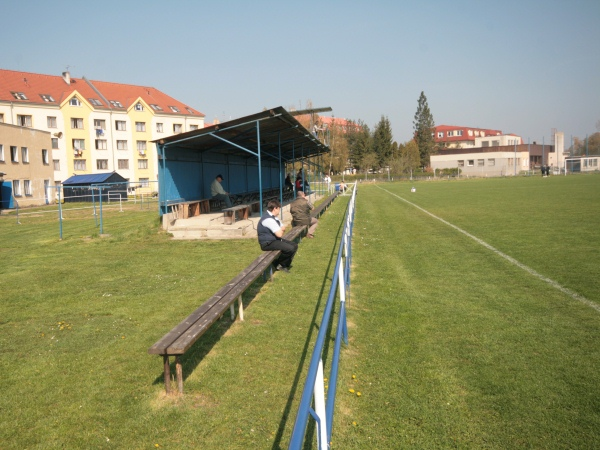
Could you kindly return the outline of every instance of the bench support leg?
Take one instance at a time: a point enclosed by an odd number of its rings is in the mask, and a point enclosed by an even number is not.
[[[164,369],[164,377],[165,389],[167,394],[170,394],[171,390],[170,369],[170,365],[169,356],[167,355],[163,355]]]
[[[230,305],[230,309],[231,319],[233,322],[235,319],[235,311],[233,303]]]
[[[182,366],[179,355],[175,356],[176,362],[176,373],[177,385],[179,393],[182,394],[183,392],[183,379]]]
[[[238,303],[239,315],[240,321],[244,321],[243,309],[243,305],[242,296],[241,294],[238,299]]]

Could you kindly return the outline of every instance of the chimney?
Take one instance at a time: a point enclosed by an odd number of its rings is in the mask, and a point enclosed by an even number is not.
[[[62,73],[63,80],[64,80],[66,84],[70,85],[70,73],[67,71],[66,71]]]

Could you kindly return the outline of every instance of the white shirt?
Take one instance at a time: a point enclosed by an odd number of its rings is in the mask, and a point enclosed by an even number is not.
[[[271,217],[270,217],[266,219],[262,222],[265,227],[275,234],[276,233],[281,229],[281,224],[279,220],[273,215],[272,215],[270,211],[267,211],[268,213]]]

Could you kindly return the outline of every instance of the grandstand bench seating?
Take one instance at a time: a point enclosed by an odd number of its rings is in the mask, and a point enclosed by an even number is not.
[[[231,225],[235,223],[236,219],[243,220],[247,220],[251,213],[251,205],[242,204],[234,206],[222,209],[224,215],[224,224]]]
[[[234,303],[238,301],[239,319],[243,322],[243,310],[242,295],[251,284],[269,269],[269,275],[272,276],[272,264],[279,255],[280,251],[264,251],[250,265],[236,276],[205,302],[152,346],[148,351],[149,354],[163,355],[164,384],[166,392],[171,394],[171,378],[170,357],[175,356],[175,362],[177,389],[179,393],[183,393],[183,372],[181,358],[192,346],[229,308],[232,320],[235,319]],[[329,196],[310,213],[314,217],[319,217],[330,205],[338,194],[336,193]],[[291,240],[300,239],[307,230],[307,226],[297,226],[284,235],[284,239]]]

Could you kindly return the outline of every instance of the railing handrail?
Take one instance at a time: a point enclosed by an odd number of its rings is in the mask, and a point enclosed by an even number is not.
[[[311,409],[311,402],[318,376],[322,376],[322,354],[332,310],[339,285],[344,289],[349,283],[350,252],[357,184],[355,184],[345,217],[345,221],[329,293],[310,363],[289,446],[289,450],[298,450],[302,448],[309,414],[313,416],[317,422],[318,434],[317,438],[320,450],[324,450],[323,445],[327,447],[331,437],[333,412],[337,382],[337,377],[342,336],[347,344],[347,330],[345,312],[345,298],[341,294],[340,310],[329,382],[327,401],[325,408],[325,417],[320,417]],[[342,255],[345,251],[346,257],[346,263],[344,268]],[[343,284],[339,283],[340,279],[340,268],[342,268]],[[322,430],[323,422],[325,423],[325,430]],[[318,386],[323,392],[324,386]]]

